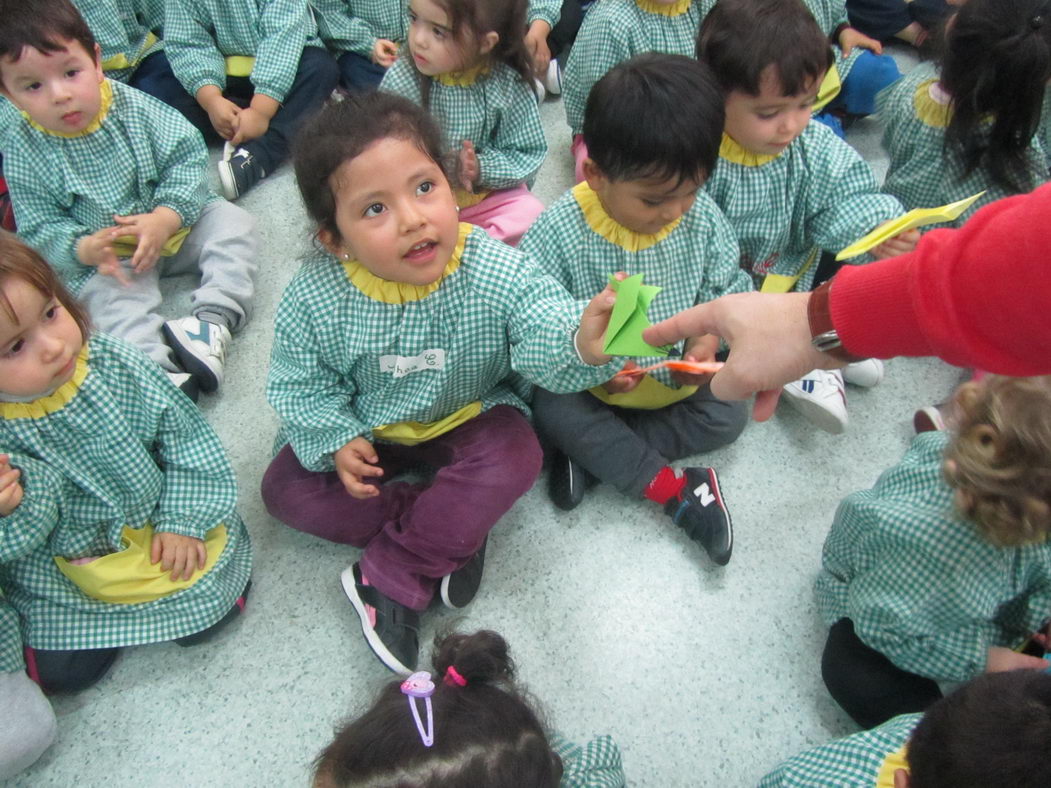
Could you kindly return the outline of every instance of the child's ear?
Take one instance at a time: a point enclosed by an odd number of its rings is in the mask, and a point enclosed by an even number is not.
[[[94,44],[94,52],[93,52],[96,75],[100,84],[105,78],[101,63],[101,50],[99,44]]]
[[[335,233],[325,228],[320,228],[317,233],[317,239],[326,250],[338,258],[342,259],[345,253]]]
[[[499,41],[499,34],[494,31],[489,31],[479,38],[479,54],[483,56],[488,54],[492,51]]]
[[[594,161],[589,157],[584,160],[582,164],[582,169],[585,180],[593,191],[599,191],[608,184],[609,180]]]

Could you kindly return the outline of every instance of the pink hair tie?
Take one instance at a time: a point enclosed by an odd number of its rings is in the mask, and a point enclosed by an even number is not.
[[[464,688],[468,683],[466,679],[457,671],[453,665],[450,665],[446,670],[444,678],[445,682],[450,685],[456,685]]]

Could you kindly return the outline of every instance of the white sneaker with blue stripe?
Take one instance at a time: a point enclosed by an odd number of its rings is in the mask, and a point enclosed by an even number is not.
[[[795,382],[785,385],[782,392],[784,397],[811,422],[825,431],[835,434],[843,433],[848,423],[844,381],[840,370],[814,370]]]
[[[223,383],[226,350],[232,335],[226,326],[200,320],[195,317],[188,317],[166,322],[163,328],[165,339],[174,352],[180,364],[197,382],[201,391],[208,393],[216,391]]]

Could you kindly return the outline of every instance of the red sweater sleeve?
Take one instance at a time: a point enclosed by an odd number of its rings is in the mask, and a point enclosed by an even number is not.
[[[1003,199],[980,209],[960,230],[940,229],[925,235],[913,253],[863,266],[847,266],[834,277],[830,295],[831,317],[845,347],[855,356],[880,358],[935,355],[954,365],[973,366],[995,373],[1017,376],[1051,374],[1051,219],[1051,183],[1031,193]]]

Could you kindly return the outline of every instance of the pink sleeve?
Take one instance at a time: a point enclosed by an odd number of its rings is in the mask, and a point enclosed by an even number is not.
[[[845,347],[857,356],[881,358],[934,355],[958,366],[975,366],[995,373],[1019,376],[1051,373],[1051,183],[1031,193],[1000,200],[980,210],[959,230],[935,230],[924,236],[914,253],[862,266],[846,266],[834,278],[830,299],[833,322]]]

